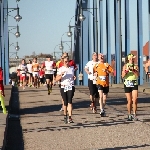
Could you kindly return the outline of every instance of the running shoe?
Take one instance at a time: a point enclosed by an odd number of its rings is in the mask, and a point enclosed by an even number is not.
[[[48,95],[50,95],[50,90],[48,90]]]
[[[100,113],[100,116],[103,117],[105,116],[105,111],[103,109]]]
[[[69,118],[68,123],[74,123],[72,119],[73,118]]]
[[[67,124],[68,123],[67,118],[68,117],[64,117],[64,123]]]
[[[132,121],[132,119],[133,119],[131,114],[129,114],[127,120],[128,121]]]
[[[58,111],[63,111],[63,108],[62,108]]]
[[[134,113],[132,116],[132,120],[134,121],[138,121],[138,119],[136,115]]]
[[[94,102],[91,102],[91,106],[90,104],[91,110],[93,110],[94,106]]]
[[[52,87],[51,86],[49,90],[51,94],[52,91]]]

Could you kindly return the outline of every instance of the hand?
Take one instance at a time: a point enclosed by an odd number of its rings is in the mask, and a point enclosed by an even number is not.
[[[67,73],[65,72],[63,72],[62,71],[61,76],[63,76]]]
[[[97,76],[99,74],[96,72],[95,71],[94,76]]]
[[[73,80],[76,80],[76,76],[73,76]]]
[[[92,73],[88,71],[88,75],[92,74]]]
[[[126,75],[129,71],[127,68],[125,71],[125,73]]]

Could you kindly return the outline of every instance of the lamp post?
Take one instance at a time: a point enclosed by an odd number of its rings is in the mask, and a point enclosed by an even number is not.
[[[16,46],[15,47],[13,42],[11,45],[10,43],[9,47],[12,46],[14,46],[16,50],[17,51],[19,51],[20,47],[19,48],[18,42],[16,42]]]
[[[65,33],[69,33],[67,32],[66,32],[62,34],[61,38],[61,42],[59,48],[61,51],[62,49],[62,53],[63,55],[63,50],[64,48],[63,43],[67,42],[71,42],[71,47],[72,45],[72,41],[62,41],[62,38]]]
[[[76,29],[80,28],[80,26],[72,26],[70,25],[71,23],[72,18],[76,16],[74,16],[70,19],[69,24],[68,28],[69,26],[69,32],[68,30],[67,35],[69,37],[71,37],[71,59],[73,59],[72,45],[72,34],[73,36],[71,29],[72,28],[76,28]],[[78,17],[81,17],[84,22],[85,17],[83,16],[78,15],[80,16]],[[78,31],[79,30],[77,30],[77,31]]]
[[[19,13],[19,8],[17,3],[17,8],[2,8],[5,9],[13,9],[11,11],[7,12],[6,16],[7,15],[12,17],[17,21],[15,22],[19,22],[22,18]],[[14,17],[8,14],[11,12],[15,10],[17,10],[17,15]],[[6,17],[4,20],[5,22]]]
[[[19,28],[19,26],[18,25],[16,26],[7,26],[10,27],[14,27],[7,32],[14,34],[16,37],[16,38],[20,37],[21,33],[20,35]],[[11,32],[10,31],[14,29],[16,29],[17,27],[17,30],[15,34]]]
[[[96,19],[92,12],[87,9],[98,9],[96,8],[84,8],[80,7],[80,12],[79,19],[81,22],[85,20],[87,18],[83,15],[83,11],[87,11],[88,12],[93,16],[94,22],[96,22],[96,29],[95,27],[96,31],[95,33],[97,34],[95,34],[96,38],[96,45],[95,43],[96,49],[95,47],[97,53],[98,51],[98,23],[97,18]],[[97,17],[97,15],[95,16]]]

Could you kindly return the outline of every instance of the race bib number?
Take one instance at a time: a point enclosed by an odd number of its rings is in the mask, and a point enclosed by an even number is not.
[[[125,87],[134,87],[134,82],[132,81],[126,81],[125,85],[127,86]]]
[[[22,74],[22,76],[25,76],[25,74]]]
[[[99,76],[99,79],[102,81],[106,81],[106,76]]]
[[[49,74],[53,74],[53,70],[47,70],[46,73]]]
[[[71,90],[72,90],[72,86],[65,86],[64,88],[64,92]]]

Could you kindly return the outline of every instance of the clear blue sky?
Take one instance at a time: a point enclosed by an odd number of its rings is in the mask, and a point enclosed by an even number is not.
[[[23,18],[18,24],[20,28],[21,37],[16,39],[14,35],[10,33],[10,44],[18,41],[20,48],[18,55],[22,57],[26,55],[31,55],[34,51],[36,54],[43,53],[48,53],[52,54],[56,45],[61,43],[60,42],[62,34],[68,31],[68,25],[70,20],[75,13],[75,8],[76,0],[20,0],[18,4],[20,8],[20,14]],[[130,43],[131,50],[137,50],[137,34],[136,17],[136,13],[137,9],[135,4],[137,0],[130,0],[130,27],[131,45]],[[148,40],[148,0],[143,0],[143,37],[143,46]],[[115,51],[114,46],[114,28],[113,17],[111,18],[112,26],[111,34],[112,36],[112,54]],[[9,17],[9,26],[16,26],[17,24],[15,20],[11,17]],[[9,0],[9,7],[15,8],[17,5],[15,0]],[[124,15],[124,14],[122,11],[122,33],[124,37]],[[64,41],[70,41],[66,34],[62,37]],[[70,50],[68,46],[64,44],[65,48],[63,49],[66,51]],[[15,51],[14,46],[10,46],[10,51]],[[15,11],[9,14],[13,16],[17,15]],[[74,17],[70,23],[74,26]],[[61,52],[58,47],[54,50]],[[111,7],[111,14],[113,14],[113,7]],[[124,0],[122,0],[123,4],[122,5],[122,9],[124,6]],[[104,41],[104,50],[106,45]],[[112,4],[114,0],[110,0]],[[12,32],[16,32],[15,28]],[[123,43],[123,51],[124,49],[124,42]],[[104,37],[105,40],[105,34]]]

